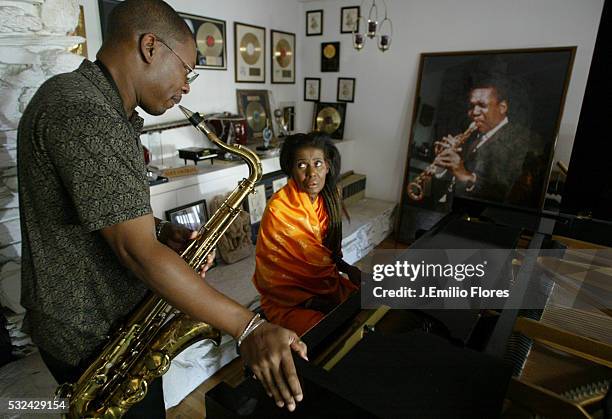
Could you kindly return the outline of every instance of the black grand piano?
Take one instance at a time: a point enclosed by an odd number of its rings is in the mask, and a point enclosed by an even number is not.
[[[536,252],[527,252],[520,265],[511,267],[514,278],[510,300],[523,298],[533,280],[533,272],[538,269],[548,276],[547,303],[542,309],[462,310],[363,310],[359,295],[355,295],[337,308],[303,337],[309,348],[310,364],[295,358],[306,398],[292,414],[277,408],[253,378],[243,377],[235,387],[223,381],[206,394],[207,418],[245,417],[262,418],[287,417],[373,417],[464,418],[531,417],[534,412],[546,417],[595,417],[593,412],[603,411],[612,376],[612,280],[612,246],[612,223],[557,214],[523,211],[456,198],[451,212],[407,249],[444,247],[473,248],[475,243],[482,247],[506,249],[558,249],[561,253],[563,273],[551,273]],[[574,284],[574,297],[585,301],[568,305],[563,303],[569,292],[567,284]],[[582,274],[589,270],[598,271],[598,275]],[[586,260],[591,264],[589,269],[583,266]]]

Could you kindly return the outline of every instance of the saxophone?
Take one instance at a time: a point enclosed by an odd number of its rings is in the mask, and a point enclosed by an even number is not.
[[[69,418],[89,417],[102,418],[121,418],[134,403],[140,402],[146,395],[149,383],[167,371],[173,358],[193,343],[205,339],[211,339],[217,346],[221,341],[221,333],[208,324],[195,321],[172,307],[158,295],[152,293],[141,302],[122,327],[115,332],[100,354],[75,383],[62,384],[56,391],[56,397],[69,399]],[[255,153],[240,145],[227,145],[221,141],[200,115],[178,105],[190,122],[222,150],[238,155],[245,160],[249,168],[249,177],[242,180],[220,207],[200,230],[198,235],[180,255],[195,271],[205,263],[207,256],[227,229],[240,213],[240,206],[262,176],[261,162]]]
[[[432,163],[410,183],[408,184],[407,191],[410,198],[415,201],[421,201],[424,196],[423,185],[425,181],[432,177],[436,173],[438,166]],[[464,144],[471,135],[475,132],[477,128],[476,124],[473,121],[468,128],[462,133],[458,135],[435,143],[435,154],[437,155],[441,153],[444,149],[449,148],[456,150]]]

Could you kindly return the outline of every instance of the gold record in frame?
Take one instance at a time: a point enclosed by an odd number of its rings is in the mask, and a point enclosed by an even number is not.
[[[223,50],[224,42],[221,32],[217,26],[209,22],[206,22],[198,28],[196,35],[196,41],[198,50],[206,57],[219,57]]]
[[[197,53],[196,68],[200,69],[223,70],[227,70],[226,21],[212,18],[180,13],[180,15],[192,32],[197,48]]]
[[[254,101],[249,102],[246,108],[246,120],[253,132],[261,132],[265,128],[266,124],[267,116],[264,108],[261,103]]]
[[[235,82],[265,83],[265,28],[238,22],[234,22],[234,44],[235,66]]]
[[[247,32],[240,41],[240,46],[239,48],[241,56],[246,63],[252,65],[256,64],[259,59],[261,55],[261,46],[257,38],[253,33]]]
[[[293,53],[289,44],[286,39],[282,39],[276,44],[274,52],[275,56],[277,62],[281,67],[286,68],[290,65]]]
[[[315,109],[313,121],[313,129],[327,134],[334,139],[343,139],[344,125],[346,110],[346,104],[337,102],[317,102],[315,105]]]
[[[325,46],[323,50],[323,53],[326,58],[331,60],[336,54],[336,49],[334,45],[330,43]]]
[[[236,94],[238,111],[247,121],[246,127],[248,140],[251,144],[255,139],[262,138],[262,132],[269,122],[271,126],[271,115],[269,98],[269,94],[268,90],[245,90],[237,89]]]
[[[340,63],[340,42],[322,42],[321,45],[321,72],[338,72]]]
[[[316,127],[318,131],[322,131],[328,134],[331,134],[339,128],[341,121],[340,115],[336,109],[332,107],[325,107],[319,111],[316,117]]]
[[[295,34],[281,31],[271,30],[271,44],[273,47],[271,53],[272,83],[295,83],[295,61],[296,53]]]

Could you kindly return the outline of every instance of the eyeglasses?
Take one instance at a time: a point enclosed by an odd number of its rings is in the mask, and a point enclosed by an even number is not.
[[[199,73],[196,73],[194,69],[189,66],[175,51],[161,39],[157,37],[157,40],[168,48],[181,62],[187,70],[189,70],[186,76],[187,78],[187,84],[191,84],[199,75]]]

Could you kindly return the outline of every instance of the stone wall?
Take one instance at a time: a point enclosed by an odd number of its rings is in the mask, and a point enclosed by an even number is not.
[[[74,70],[84,57],[70,53],[69,49],[86,41],[81,37],[67,35],[75,29],[79,18],[78,0],[1,0],[0,5],[0,281],[0,303],[3,309],[8,309],[9,326],[13,342],[24,343],[28,339],[19,332],[19,324],[24,312],[20,304],[20,268],[21,241],[16,170],[16,139],[19,120],[29,101],[40,85],[53,75]]]

